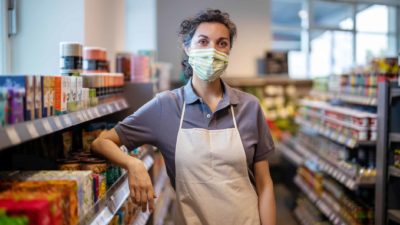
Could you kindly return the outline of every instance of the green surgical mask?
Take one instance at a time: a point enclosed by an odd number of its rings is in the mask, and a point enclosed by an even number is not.
[[[188,61],[192,68],[195,74],[202,80],[211,82],[219,78],[228,66],[229,57],[228,55],[213,48],[206,49],[192,49],[189,54],[189,61]]]

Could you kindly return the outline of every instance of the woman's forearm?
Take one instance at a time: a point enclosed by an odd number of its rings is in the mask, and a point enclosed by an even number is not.
[[[267,185],[260,191],[259,198],[259,208],[261,223],[263,225],[276,225],[276,208],[273,187],[272,183],[268,185]]]
[[[135,158],[125,154],[120,150],[118,145],[112,140],[114,138],[108,138],[108,136],[112,136],[115,134],[111,133],[116,131],[111,130],[113,131],[105,131],[107,132],[101,134],[98,138],[93,141],[92,146],[93,150],[97,153],[101,155],[109,160],[113,163],[125,169],[127,169],[129,163],[131,163],[135,161],[141,161],[136,159]]]

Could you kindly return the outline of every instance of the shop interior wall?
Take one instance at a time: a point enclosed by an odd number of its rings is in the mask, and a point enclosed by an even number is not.
[[[18,33],[9,40],[11,52],[10,71],[14,74],[53,74],[58,73],[59,59],[59,41],[72,41],[83,42],[84,38],[84,27],[82,22],[84,19],[84,2],[81,0],[39,0],[24,0],[22,1],[17,1],[18,6],[17,24]]]
[[[59,42],[64,41],[82,42],[85,46],[97,46],[106,48],[108,51],[108,57],[111,63],[111,69],[114,69],[115,53],[125,49],[125,9],[124,11],[125,0],[115,0],[111,1],[107,0],[43,0],[39,1],[33,0],[18,1],[18,34],[10,38],[11,60],[11,72],[14,74],[57,74],[59,71]]]
[[[136,52],[143,49],[150,50],[156,50],[156,9],[157,0],[125,0],[125,49],[130,52]]]
[[[270,19],[269,20],[270,4],[270,0],[254,0],[250,1],[236,0],[204,0],[200,1],[194,0],[157,0],[157,41],[158,57],[159,61],[172,62],[174,67],[172,73],[174,78],[177,78],[181,69],[182,48],[177,35],[180,23],[184,18],[195,14],[203,9],[210,8],[217,8],[230,13],[232,19],[236,24],[238,28],[238,37],[232,48],[229,66],[227,70],[227,76],[256,76],[257,68],[257,59],[264,56],[266,50],[270,48],[271,44]]]

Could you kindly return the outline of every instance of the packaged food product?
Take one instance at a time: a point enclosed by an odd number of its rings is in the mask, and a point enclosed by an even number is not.
[[[42,118],[42,113],[43,111],[42,106],[43,108],[42,101],[42,85],[41,76],[34,76],[34,91],[35,89],[34,96],[35,96],[34,99],[35,117],[37,119]]]
[[[70,76],[69,79],[70,81],[69,86],[68,99],[67,104],[67,108],[69,112],[73,112],[77,110],[77,104],[76,100],[77,94],[77,77],[75,76]]]
[[[400,149],[395,149],[394,152],[394,165],[395,167],[400,168]]]
[[[31,192],[29,193],[38,192],[51,193],[53,192],[61,194],[61,205],[64,225],[76,225],[78,221],[78,199],[77,192],[78,188],[77,186],[77,182],[68,180],[58,181],[15,181],[17,179],[22,179],[22,176],[15,175],[11,177],[5,176],[7,175],[2,175],[2,178],[7,180],[13,179],[14,181],[4,181],[0,182],[0,188],[5,189],[10,189],[13,191]]]
[[[75,159],[61,159],[57,161],[59,171],[60,170],[76,171],[80,169],[80,165],[79,160]]]
[[[54,97],[54,103],[55,111],[56,115],[63,114],[67,112],[67,104],[69,89],[69,80],[70,78],[66,76],[55,76],[54,87],[54,92],[55,90]]]
[[[99,174],[92,173],[94,174],[92,174],[93,180],[93,196],[94,204],[98,201],[99,197],[100,180],[99,175]]]
[[[61,42],[60,45],[60,73],[63,75],[79,75],[82,69],[82,45],[79,43]]]
[[[7,92],[5,88],[1,87],[0,88],[0,127],[4,127],[6,123],[6,117],[7,99]]]
[[[62,133],[63,145],[63,149],[64,157],[66,158],[69,154],[69,153],[72,149],[72,133],[71,131],[67,131]]]
[[[45,200],[4,200],[0,199],[0,208],[5,208],[7,215],[14,216],[25,216],[29,218],[29,223],[37,225],[51,225],[51,220],[49,202]]]
[[[35,77],[27,75],[29,76],[25,76],[25,88],[26,92],[25,101],[25,120],[28,121],[35,119],[35,109],[34,105],[35,97],[34,92],[35,94],[34,83],[34,78]]]
[[[102,174],[106,173],[107,169],[107,163],[105,160],[94,158],[87,158],[81,160],[81,170],[89,170],[97,174]]]
[[[106,177],[103,175],[99,175],[99,195],[98,195],[100,199],[105,197],[107,190],[107,185],[106,181],[107,181]]]
[[[62,197],[60,193],[56,192],[52,192],[46,191],[47,192],[34,191],[25,192],[27,191],[21,191],[7,190],[9,191],[1,192],[0,195],[0,201],[3,200],[43,200],[48,202],[49,204],[50,220],[50,224],[55,225],[60,225],[63,223],[62,204]]]

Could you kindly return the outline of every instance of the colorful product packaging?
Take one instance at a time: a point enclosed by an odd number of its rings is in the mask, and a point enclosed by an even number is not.
[[[77,104],[76,100],[77,90],[77,77],[75,76],[70,76],[69,79],[69,90],[68,97],[67,108],[69,112],[72,112],[77,110]]]
[[[42,104],[42,85],[41,76],[33,76],[34,80],[34,99],[35,117],[37,119],[42,118],[42,111],[43,113]]]
[[[21,199],[26,200],[43,200],[48,202],[49,203],[50,211],[50,224],[55,225],[62,225],[63,220],[62,207],[62,197],[60,193],[54,192],[50,192],[28,191],[30,192],[18,191],[9,190],[4,192],[0,193],[0,201],[3,200],[17,200]]]
[[[26,92],[25,101],[25,110],[24,108],[25,116],[25,121],[29,121],[35,119],[35,109],[34,105],[35,97],[34,92],[35,94],[34,83],[34,77],[32,76],[27,75],[26,77],[25,75],[25,88]]]
[[[0,127],[4,127],[6,123],[6,117],[7,99],[7,90],[4,88],[0,87]]]
[[[76,97],[77,105],[77,109],[82,109],[83,107],[83,78],[79,76],[77,77],[76,78]]]
[[[53,79],[55,79],[54,84],[54,89],[55,93],[54,96],[55,114],[58,115],[63,114],[67,112],[67,104],[69,92],[69,78],[71,77],[63,76],[57,76]]]
[[[5,208],[7,215],[14,216],[27,216],[29,219],[29,224],[40,225],[51,225],[51,219],[49,202],[45,200],[0,200],[0,208]]]
[[[46,117],[51,116],[53,115],[54,105],[54,77],[52,76],[42,76],[42,98],[43,108],[42,117]]]

